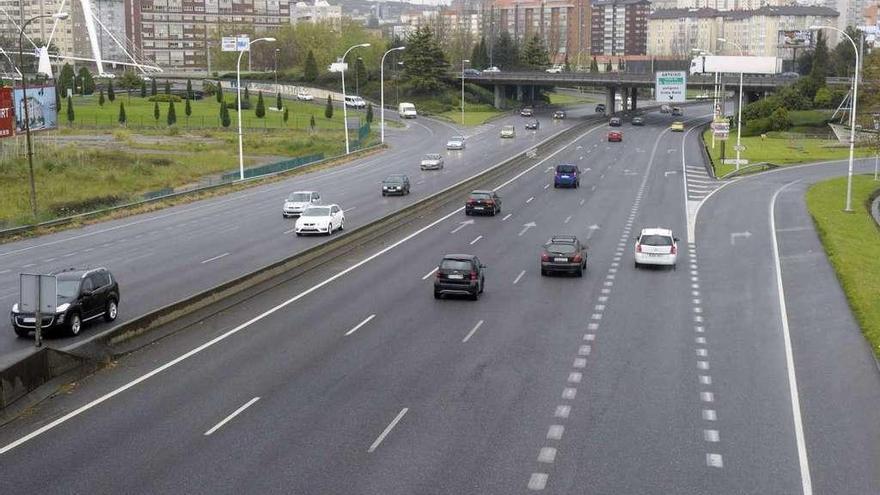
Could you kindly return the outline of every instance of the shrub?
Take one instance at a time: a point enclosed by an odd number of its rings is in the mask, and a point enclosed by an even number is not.
[[[757,136],[768,132],[772,130],[772,122],[770,118],[760,118],[747,121],[743,129],[742,136]]]
[[[171,102],[181,102],[182,98],[176,95],[166,94],[159,94],[154,96],[150,97],[148,101],[155,102],[160,102],[164,103]]]

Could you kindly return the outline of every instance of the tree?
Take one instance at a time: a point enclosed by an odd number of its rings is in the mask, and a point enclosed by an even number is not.
[[[126,70],[123,74],[118,80],[118,88],[128,90],[130,93],[130,90],[140,87],[142,79],[132,70]]]
[[[258,98],[255,110],[255,114],[257,118],[263,118],[265,115],[265,109],[263,97],[261,90],[258,93]]]
[[[841,37],[841,41],[835,46],[831,54],[831,58],[833,62],[833,74],[841,77],[852,77],[854,73],[855,63],[855,52],[851,43],[845,37]],[[855,27],[848,25],[845,30],[846,34],[850,36],[858,44],[861,34]]]
[[[489,65],[489,58],[487,50],[485,37],[481,37],[480,41],[474,45],[471,56],[471,65],[475,68],[481,70],[487,68]]]
[[[167,116],[167,124],[172,127],[176,122],[176,114],[175,107],[173,99],[169,101],[169,106]]]
[[[107,97],[108,99],[111,103],[115,101],[115,93],[112,79],[108,81]]]
[[[283,107],[283,104],[280,92],[278,92],[276,98],[276,109],[280,111]]]
[[[805,95],[812,99],[818,89],[825,86],[829,70],[829,56],[826,39],[822,32],[818,30],[816,38],[816,45],[813,54],[813,58],[811,70],[809,76],[813,86],[811,94]]]
[[[151,96],[156,96],[157,94],[157,86],[156,79],[154,78],[152,79],[151,80]]]
[[[171,94],[171,88],[170,81],[168,80],[165,81],[164,90],[164,94],[169,95]]]
[[[311,115],[310,122],[310,131],[313,133],[316,127],[316,123],[315,120],[314,115]]]
[[[142,79],[140,89],[140,97],[145,98],[147,94],[146,81]]]
[[[73,123],[75,119],[75,116],[73,104],[73,99],[68,97],[67,102],[67,120],[69,123]]]
[[[58,85],[56,85],[55,98],[55,107],[56,111],[60,111],[61,102],[60,89]]]
[[[188,77],[186,87],[186,98],[188,99],[192,99],[195,97],[194,96],[191,78],[190,80]]]
[[[67,98],[67,90],[70,89],[75,93],[75,71],[69,63],[65,63],[60,72],[58,78],[59,89],[63,98]]]
[[[105,102],[105,99],[103,89],[99,92],[98,104],[102,107]]]
[[[81,80],[82,94],[87,95],[93,94],[96,88],[94,80],[92,75],[86,67],[82,67],[79,72],[79,76]]]
[[[191,101],[188,95],[187,96],[185,100],[185,114],[188,120],[192,113],[191,102]]]
[[[571,72],[571,66],[569,62],[568,56],[567,52],[564,56],[563,69],[564,72]]]
[[[608,73],[612,72],[613,68],[612,69],[612,64],[610,58],[606,61],[605,66],[605,72]]]
[[[245,85],[244,90],[243,102],[244,101],[248,101],[249,103],[249,91],[247,85]]]
[[[231,122],[227,105],[225,101],[222,101],[220,105],[220,116],[221,124],[224,128],[228,128],[230,126]]]
[[[282,116],[284,124],[286,125],[288,121],[289,117],[288,107],[284,107],[283,116]]]
[[[153,112],[154,120],[156,120],[157,125],[160,117],[160,112],[157,100],[155,103],[154,101],[154,108]]]
[[[127,120],[124,104],[124,102],[120,102],[120,105],[118,117],[118,122],[122,125],[124,126],[126,124]]]
[[[357,57],[355,63],[355,72],[357,80],[365,82],[367,81],[367,72],[362,57]]]
[[[416,92],[425,94],[434,92],[441,88],[442,84],[441,80],[445,76],[445,72],[448,65],[443,52],[430,28],[425,26],[417,28],[415,32],[408,37],[407,48],[403,53],[404,69],[404,80],[408,82]]]
[[[534,69],[540,69],[549,65],[549,57],[543,41],[537,33],[526,41],[521,58],[523,63],[527,68]]]
[[[516,43],[507,31],[502,31],[497,41],[494,51],[494,61],[496,66],[507,70],[519,67],[519,51]]]
[[[373,111],[373,107],[371,102],[367,106],[366,114],[365,119],[368,124],[372,123],[374,118]]]
[[[217,85],[217,90],[216,94],[217,102],[220,103],[223,101],[223,95],[222,82],[218,80]]]
[[[327,101],[324,114],[327,119],[331,119],[333,116],[333,108],[331,95],[328,94],[327,99]]]
[[[591,60],[590,67],[590,72],[593,73],[597,73],[599,69],[598,68],[598,64],[595,56],[593,56]]]
[[[304,72],[303,79],[308,82],[314,82],[318,77],[318,68],[313,51],[310,49],[307,55],[304,66]]]

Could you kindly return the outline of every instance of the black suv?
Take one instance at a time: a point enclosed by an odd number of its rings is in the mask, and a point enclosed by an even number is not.
[[[532,120],[528,122],[527,122],[525,126],[525,129],[530,130],[538,130],[540,125],[538,120]]]
[[[444,294],[467,295],[473,300],[477,300],[484,289],[485,267],[476,256],[467,254],[446,254],[437,269],[434,285],[434,299],[440,299]]]
[[[583,275],[587,261],[587,249],[574,235],[555,235],[543,246],[541,257],[541,275],[545,276],[557,271],[573,273],[579,277]]]
[[[606,111],[606,107],[605,104],[597,104],[595,108],[595,113],[603,113]]]
[[[483,214],[489,214],[493,216],[501,211],[501,199],[494,191],[480,190],[476,190],[471,192],[465,206],[465,211],[466,215],[473,215],[478,213]]]
[[[103,316],[104,320],[110,322],[117,318],[120,295],[117,281],[106,268],[84,269],[72,268],[52,274],[57,278],[57,306],[55,314],[41,314],[41,328],[46,331],[62,329],[75,336],[80,333],[83,323]],[[18,303],[12,307],[11,318],[14,331],[20,337],[27,337],[29,333],[35,329],[35,314],[19,312]]]
[[[407,175],[401,174],[395,174],[387,177],[382,183],[382,196],[393,195],[408,195],[410,192],[410,181]]]

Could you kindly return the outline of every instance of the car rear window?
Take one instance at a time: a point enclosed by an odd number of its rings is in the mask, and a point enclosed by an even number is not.
[[[472,193],[470,196],[471,199],[490,199],[491,195],[488,193]]]
[[[398,184],[403,183],[403,179],[400,177],[389,177],[384,180],[385,183],[389,183]]]
[[[464,271],[471,270],[472,266],[471,262],[463,260],[444,259],[441,263],[440,268],[450,270],[460,270]]]
[[[546,248],[548,252],[566,254],[570,254],[575,252],[575,246],[571,244],[557,244],[548,244]]]
[[[641,238],[640,243],[645,245],[652,246],[673,246],[673,239],[670,237],[662,235],[643,235]]]
[[[514,129],[513,126],[504,126],[503,125],[502,130],[507,131],[512,131]]]
[[[310,194],[308,193],[292,193],[288,198],[289,201],[296,202],[308,202],[310,199]]]
[[[571,165],[559,165],[556,170],[557,172],[562,173],[568,174],[576,172],[576,167]]]
[[[329,216],[330,212],[330,207],[310,207],[303,212],[302,216],[307,217],[314,217]]]
[[[436,160],[440,158],[440,155],[438,154],[427,154],[426,156],[425,154],[425,159],[432,160]]]

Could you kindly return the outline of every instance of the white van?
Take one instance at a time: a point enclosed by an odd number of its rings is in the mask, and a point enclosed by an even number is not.
[[[366,103],[364,99],[359,96],[345,95],[345,106],[353,108],[366,108]]]
[[[398,113],[399,111],[399,117],[403,119],[406,118],[417,118],[417,112],[414,104],[404,102],[399,104]]]

